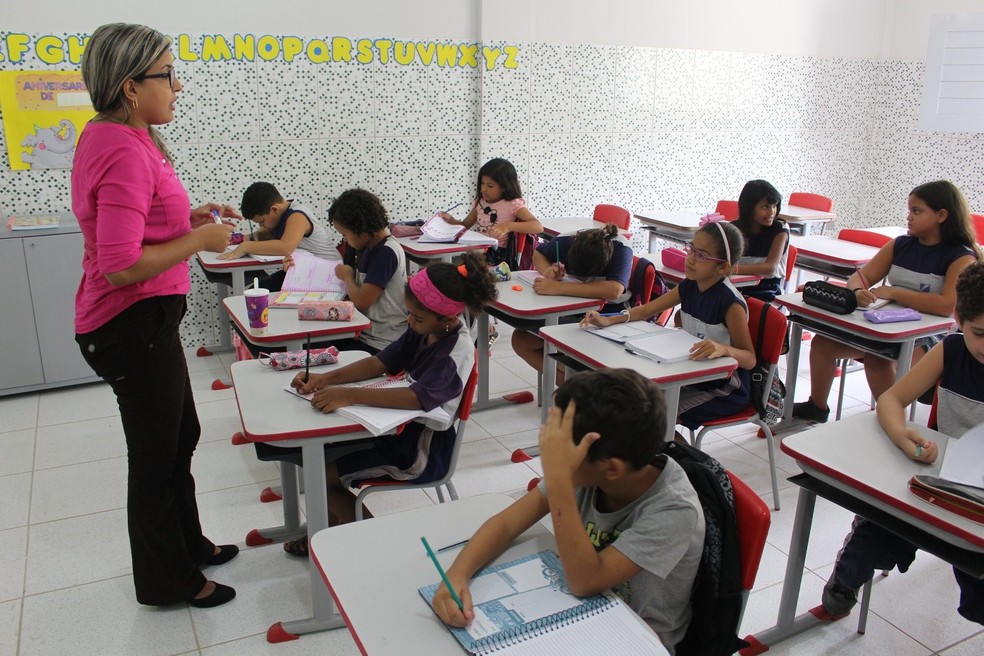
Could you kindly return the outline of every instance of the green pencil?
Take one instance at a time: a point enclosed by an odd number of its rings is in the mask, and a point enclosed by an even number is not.
[[[436,555],[431,548],[425,537],[421,536],[421,541],[425,548],[428,555],[437,569],[445,585],[449,591],[453,599],[461,610],[463,611],[463,604],[449,580],[444,570],[437,559]]]

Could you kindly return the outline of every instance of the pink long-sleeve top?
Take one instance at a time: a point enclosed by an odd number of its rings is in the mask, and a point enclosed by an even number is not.
[[[121,124],[90,122],[82,132],[75,154],[71,178],[72,206],[84,237],[83,274],[76,296],[75,330],[80,334],[88,333],[103,325],[135,302],[154,296],[188,293],[191,284],[186,260],[147,280],[127,285],[113,286],[104,275],[128,269],[139,260],[144,246],[168,242],[189,232],[191,211],[189,197],[171,165],[155,145],[146,130],[137,130]]]

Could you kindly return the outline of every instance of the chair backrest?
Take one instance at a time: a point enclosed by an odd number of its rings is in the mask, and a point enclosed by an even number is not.
[[[845,228],[840,230],[838,234],[838,239],[880,248],[890,241],[892,241],[892,237],[884,234],[862,230]]]
[[[833,207],[833,202],[830,198],[817,194],[802,192],[795,192],[789,195],[788,203],[789,205],[822,211],[831,211]]]
[[[748,326],[754,344],[758,339],[760,324],[763,318],[763,308],[765,308],[765,329],[761,345],[756,344],[756,354],[759,360],[764,360],[773,365],[777,364],[781,353],[786,333],[788,319],[778,308],[753,297],[746,297],[746,301],[748,305]]]
[[[971,218],[972,224],[974,228],[976,236],[976,242],[979,244],[984,244],[984,214],[971,213]]]
[[[465,421],[469,418],[474,399],[475,392],[478,380],[478,373],[477,356],[474,364],[467,380],[465,383],[460,403],[458,408],[457,415],[459,422]]]
[[[787,249],[787,257],[784,282],[788,292],[789,286],[789,282],[792,278],[792,274],[798,254],[798,250],[794,245],[790,244]]]
[[[537,235],[512,232],[509,237],[509,248],[514,251],[515,255],[514,260],[517,270],[521,270],[532,269],[533,252],[537,245]],[[514,262],[509,262],[511,267]]]
[[[648,259],[637,256],[633,256],[629,280],[630,305],[635,306],[641,305],[648,302],[651,298],[652,293],[655,281],[656,272],[655,267]]]
[[[768,505],[743,481],[729,471],[728,475],[731,481],[734,492],[735,509],[741,566],[741,587],[743,591],[751,590],[754,584],[771,523],[771,515]]]
[[[630,226],[631,214],[628,210],[619,206],[607,204],[600,204],[595,206],[592,220],[604,223],[610,223],[615,225],[622,230],[628,230]]]
[[[715,212],[724,216],[727,221],[733,221],[739,217],[739,206],[738,201],[730,200],[719,200],[716,205]]]

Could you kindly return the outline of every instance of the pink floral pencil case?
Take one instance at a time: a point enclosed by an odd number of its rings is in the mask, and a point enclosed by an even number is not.
[[[355,307],[351,301],[305,301],[298,304],[298,320],[327,321],[351,321],[354,316]]]

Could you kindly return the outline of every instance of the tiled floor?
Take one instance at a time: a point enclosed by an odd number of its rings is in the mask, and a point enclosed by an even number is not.
[[[152,608],[137,606],[132,589],[125,521],[125,447],[113,397],[104,385],[89,386],[0,399],[0,655],[46,656],[71,655],[194,654],[213,656],[248,654],[357,654],[356,647],[344,629],[272,646],[265,641],[265,629],[277,620],[298,619],[311,613],[306,563],[286,556],[277,545],[245,549],[240,557],[209,575],[239,591],[235,601],[218,609]],[[866,636],[854,632],[856,614],[773,647],[769,654],[893,654],[897,656],[942,653],[952,656],[984,653],[984,629],[959,617],[955,611],[957,591],[948,567],[922,554],[907,574],[877,580]],[[228,357],[196,358],[189,349],[189,362],[204,433],[194,461],[203,524],[215,541],[242,543],[249,528],[278,524],[280,505],[259,503],[258,491],[279,480],[276,466],[257,461],[250,446],[233,447],[228,439],[239,427],[232,391],[211,391],[211,380],[227,373]],[[534,403],[476,413],[470,423],[454,482],[462,497],[496,491],[519,496],[539,470],[539,463],[511,464],[511,450],[536,441],[539,413]],[[770,537],[745,616],[741,634],[758,631],[774,623],[798,492],[784,479],[781,485],[782,511],[774,513]],[[822,500],[818,501],[799,610],[815,606],[851,516]],[[705,441],[705,448],[770,501],[766,445],[748,428],[726,430]],[[532,388],[536,375],[510,352],[507,326],[498,326],[504,334],[495,345],[492,366],[493,393]],[[370,504],[375,513],[383,514],[437,502],[424,491],[374,495]],[[847,413],[865,411],[868,396],[862,373],[848,376]],[[799,471],[791,459],[779,454],[782,478]],[[805,376],[796,397],[807,397]]]

